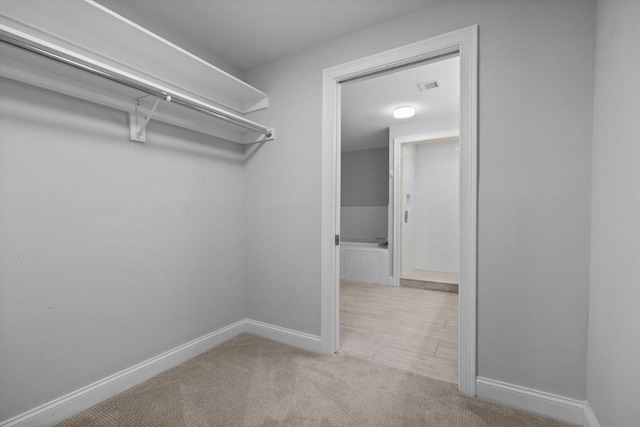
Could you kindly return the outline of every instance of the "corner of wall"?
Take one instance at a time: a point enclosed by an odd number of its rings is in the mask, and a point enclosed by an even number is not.
[[[601,427],[598,420],[592,410],[587,401],[585,401],[584,408],[584,415],[583,424],[581,424],[585,427]]]

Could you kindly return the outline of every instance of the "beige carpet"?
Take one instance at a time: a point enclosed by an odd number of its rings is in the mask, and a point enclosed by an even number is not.
[[[95,406],[59,424],[64,427],[77,426],[165,426],[170,427],[193,426],[288,426],[293,427],[320,426],[429,426],[447,427],[460,426],[557,427],[569,425],[539,416],[460,395],[455,385],[388,367],[343,354],[332,357],[317,355],[244,333],[226,343]]]

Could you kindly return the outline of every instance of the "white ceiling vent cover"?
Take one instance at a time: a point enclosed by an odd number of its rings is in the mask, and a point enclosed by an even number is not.
[[[438,80],[433,80],[433,81],[418,83],[417,85],[420,91],[423,92],[428,90],[437,88],[441,86],[441,82]]]

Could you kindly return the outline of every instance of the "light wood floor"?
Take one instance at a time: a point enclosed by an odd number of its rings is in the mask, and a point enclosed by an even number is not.
[[[457,384],[458,320],[458,294],[409,288],[382,286],[359,282],[341,281],[340,304],[340,326],[341,351],[351,355],[371,360],[375,362]]]
[[[401,276],[402,278],[425,281],[440,283],[458,284],[459,280],[458,273],[436,271],[426,270],[413,270],[410,274]]]

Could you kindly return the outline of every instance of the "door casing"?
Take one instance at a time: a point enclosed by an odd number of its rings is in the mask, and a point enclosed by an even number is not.
[[[321,349],[324,354],[334,354],[339,348],[339,246],[335,246],[335,236],[340,232],[340,83],[352,79],[458,52],[460,59],[461,96],[460,101],[460,187],[461,191],[460,222],[461,244],[460,250],[458,387],[461,392],[475,397],[476,381],[476,361],[477,285],[476,281],[477,207],[477,137],[478,51],[478,25],[468,27],[326,69],[323,73],[322,176],[321,234]]]
[[[402,225],[403,221],[400,217],[403,203],[402,196],[402,179],[401,154],[402,144],[429,141],[435,142],[440,141],[459,140],[459,130],[453,130],[422,134],[417,134],[393,138],[390,148],[391,157],[393,166],[391,170],[392,182],[391,200],[392,208],[390,209],[391,221],[392,226],[390,239],[392,274],[391,281],[394,286],[399,286],[401,273],[402,247]]]

